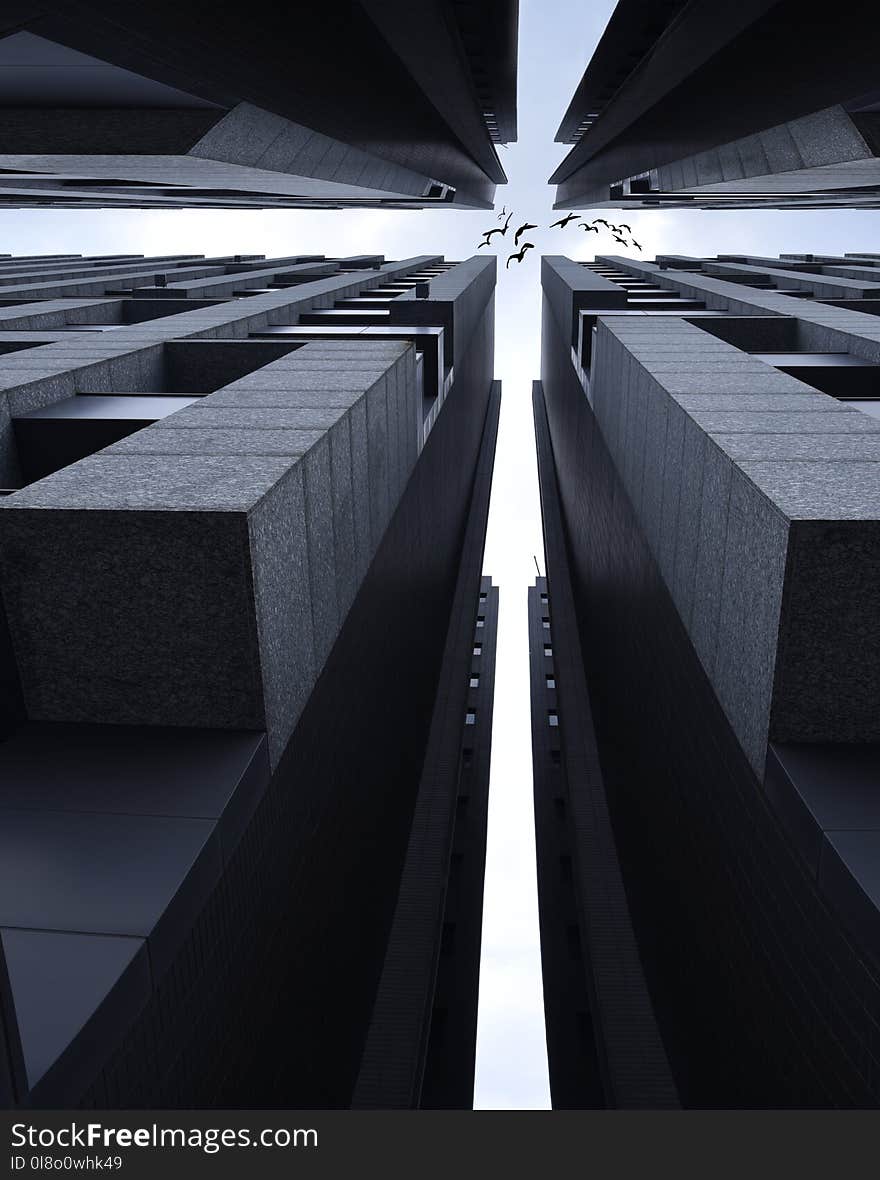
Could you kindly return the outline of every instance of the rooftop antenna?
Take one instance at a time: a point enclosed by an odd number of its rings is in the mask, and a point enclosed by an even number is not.
[[[533,558],[537,571],[538,577],[542,577],[542,575],[538,563],[536,555],[533,554]]]

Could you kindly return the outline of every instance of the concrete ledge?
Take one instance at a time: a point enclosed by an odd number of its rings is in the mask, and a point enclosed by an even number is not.
[[[344,615],[389,522],[418,454],[421,409],[412,347],[403,342],[359,344],[356,352],[308,345],[237,381],[227,391],[241,397],[230,405],[222,394],[206,396],[188,414],[180,412],[5,499],[0,520],[3,593],[30,719],[267,729],[273,765],[283,749],[334,642]],[[246,399],[269,379],[276,404],[253,408]],[[368,358],[369,368],[346,368],[348,358]],[[327,406],[320,386],[331,386]]]
[[[874,705],[880,680],[880,622],[872,590],[880,576],[880,424],[681,319],[661,319],[646,325],[610,317],[599,321],[590,392],[601,430],[684,624],[729,719],[757,773],[762,773],[767,740],[879,740],[880,718]]]

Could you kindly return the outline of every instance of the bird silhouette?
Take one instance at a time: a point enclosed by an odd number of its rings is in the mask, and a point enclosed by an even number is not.
[[[528,222],[524,223],[516,230],[514,238],[514,245],[518,246],[521,235],[526,231],[535,228],[539,228],[535,225]]]
[[[634,247],[641,252],[642,248],[638,242],[632,239],[630,244]]]
[[[612,228],[609,222],[602,218],[598,218],[593,220],[592,225],[601,224],[610,229]]]
[[[503,206],[501,211],[498,215],[497,219],[502,220],[507,213],[506,206],[507,205]]]
[[[491,245],[491,238],[493,234],[506,235],[512,217],[512,213],[507,216],[506,224],[502,227],[496,227],[488,231],[484,231],[484,241],[479,244],[478,248]]]
[[[561,228],[565,228],[569,222],[577,219],[580,215],[576,213],[570,213],[565,217],[551,224],[549,228],[559,227]]]
[[[594,225],[585,222],[581,222],[581,228],[586,232],[592,232],[599,233],[598,227]]]
[[[508,258],[506,264],[506,269],[509,268],[511,261],[516,260],[519,264],[524,260],[525,254],[528,249],[534,248],[534,244],[529,242],[525,242],[517,253],[511,254]]]
[[[622,223],[617,227],[619,231],[626,230],[630,235],[632,232],[631,227],[624,223]]]
[[[624,246],[628,245],[625,239],[613,233],[614,241]]]

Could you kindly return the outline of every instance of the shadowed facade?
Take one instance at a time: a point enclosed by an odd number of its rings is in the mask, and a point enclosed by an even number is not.
[[[0,309],[3,484],[0,539],[5,649],[0,767],[4,1055],[3,1096],[7,1105],[346,1107],[353,1103],[400,907],[411,894],[446,897],[449,874],[459,875],[439,915],[428,909],[415,924],[430,959],[403,982],[421,989],[426,1016],[402,1045],[420,1078],[428,1062],[457,1080],[431,1101],[452,1106],[470,1099],[485,822],[462,828],[455,803],[473,772],[476,796],[487,787],[496,596],[480,573],[501,389],[493,379],[494,259],[449,262],[431,254],[393,263],[375,255],[350,258],[5,259],[5,306]],[[431,1016],[438,987],[450,1022],[465,1029],[439,1050]],[[453,957],[441,954],[445,929],[458,922],[464,934]],[[430,857],[413,842],[416,822],[430,836]],[[401,1104],[420,1105],[420,1085]],[[474,634],[488,634],[477,658]],[[455,963],[458,984],[442,982]]]
[[[557,186],[556,207],[691,208],[880,208],[880,80],[872,47],[880,27],[876,6],[864,0],[843,3],[832,10],[817,0],[756,0],[736,5],[720,5],[709,0],[619,0],[558,130],[555,141],[574,145],[549,181]]]
[[[330,5],[272,5],[255,14],[244,6],[206,7],[192,0],[121,6],[106,0],[85,3],[24,3],[0,18],[1,207],[196,208],[491,207],[496,184],[506,183],[495,145],[516,140],[517,0],[429,0],[415,5],[399,0],[344,0]]]
[[[545,532],[560,521],[548,550],[547,621],[552,630],[553,696],[533,672],[533,715],[556,736],[560,769],[536,768],[536,789],[555,772],[582,806],[602,787],[617,851],[607,873],[620,872],[651,1005],[681,1103],[690,1107],[876,1106],[880,1019],[876,809],[880,624],[874,588],[880,571],[878,373],[880,369],[878,258],[857,255],[633,259],[603,256],[590,263],[544,258],[542,376],[534,395]],[[570,1009],[591,1012],[593,1036],[558,1058],[556,1082],[581,1086],[579,1104],[590,1105],[587,1085],[608,1042],[601,1011],[556,942],[544,949],[545,991],[564,994]],[[594,731],[598,761],[586,782],[565,741]],[[542,898],[555,895],[559,855],[570,855],[575,884],[585,867],[567,846],[540,868]],[[596,936],[581,916],[578,971],[588,971],[598,936],[607,936],[611,912]],[[583,654],[573,669],[558,660],[575,642]],[[560,839],[577,848],[571,820],[563,818]],[[548,821],[537,810],[540,846]]]

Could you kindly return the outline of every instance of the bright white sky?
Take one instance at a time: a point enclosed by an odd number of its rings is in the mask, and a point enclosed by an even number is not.
[[[533,833],[526,591],[535,574],[534,553],[544,570],[530,399],[531,381],[540,375],[540,254],[553,253],[588,260],[597,242],[573,226],[564,231],[542,229],[528,233],[537,248],[505,272],[502,252],[497,295],[496,374],[503,382],[503,401],[484,569],[501,588],[475,1105],[485,1109],[525,1109],[549,1106],[541,985]],[[475,253],[482,231],[498,224],[492,212],[252,211],[34,211],[0,211],[0,252],[13,253],[261,253],[278,256],[304,251],[336,256],[375,251],[393,259],[434,252],[458,260]],[[614,0],[520,0],[519,143],[499,150],[510,184],[498,190],[498,201],[524,220],[546,227],[561,214],[551,213],[553,191],[545,181],[568,149],[552,141],[565,108],[614,7]],[[880,214],[868,212],[712,212],[630,213],[627,219],[647,259],[659,252],[687,254],[880,251]]]

